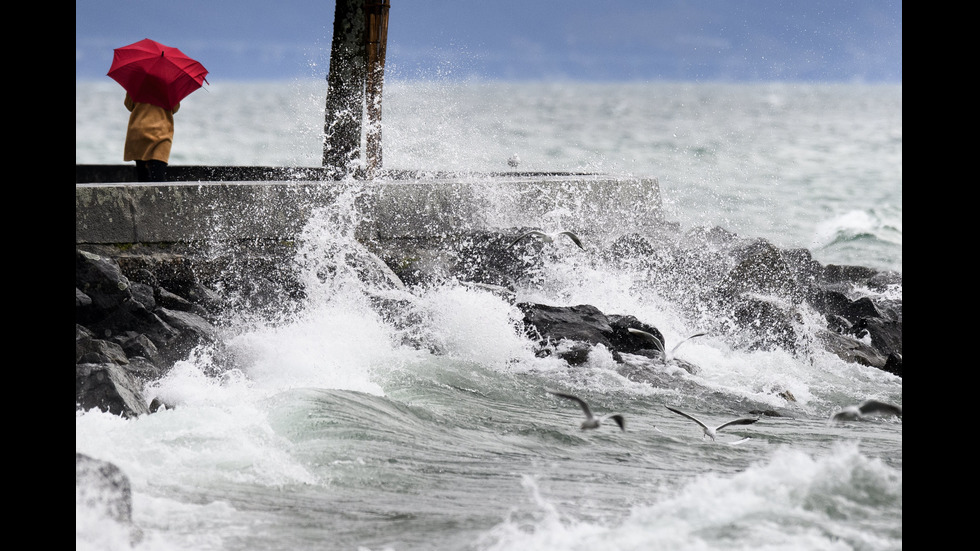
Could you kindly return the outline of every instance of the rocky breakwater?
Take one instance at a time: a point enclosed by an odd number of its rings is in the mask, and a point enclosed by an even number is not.
[[[694,325],[707,334],[721,336],[735,348],[750,350],[782,349],[802,356],[826,351],[846,361],[871,366],[902,377],[902,274],[857,266],[822,265],[805,249],[782,250],[763,239],[744,239],[721,228],[695,228],[686,233],[667,231],[653,238],[636,234],[623,235],[598,254],[607,264],[646,275],[651,291],[682,307]],[[606,314],[589,305],[555,306],[522,304],[529,336],[539,339],[539,354],[557,354],[573,365],[583,363],[592,348],[600,345],[611,351],[621,374],[631,379],[661,386],[689,386],[690,380],[671,376],[670,366],[696,375],[701,368],[672,355],[671,350],[687,341],[667,342],[655,326],[657,320],[638,320],[628,312]],[[651,362],[660,369],[650,369]]]
[[[847,360],[902,375],[902,274],[854,266],[821,265],[805,249],[781,250],[762,239],[743,239],[720,228],[697,228],[682,234],[668,226],[656,237],[628,234],[590,253],[595,260],[645,274],[651,288],[689,313],[694,325],[743,349],[781,349],[809,355],[819,348]],[[222,320],[235,311],[256,315],[296,307],[303,296],[288,249],[231,254],[221,258],[193,250],[105,247],[76,249],[76,409],[97,408],[127,417],[148,413],[162,405],[143,393],[146,386],[202,345],[220,348]],[[401,292],[402,300],[380,292],[376,301],[380,314],[402,328],[408,344],[439,351],[424,338],[427,331],[411,300],[413,288],[449,279],[480,287],[513,302],[515,287],[534,283],[547,245],[529,240],[522,255],[512,243],[515,232],[474,231],[439,244],[446,253],[438,266],[412,264],[419,251],[394,248],[374,254],[365,249],[345,257],[369,288],[385,287]],[[640,320],[631,312],[603,312],[591,305],[556,305],[521,303],[527,335],[536,342],[538,354],[560,356],[571,366],[581,365],[598,345],[609,351],[627,377],[660,385],[680,383],[650,365],[669,365],[697,374],[699,367],[673,357],[668,351],[679,343],[665,342],[654,320]],[[814,314],[821,320],[814,329]]]
[[[130,268],[125,275],[116,258],[76,249],[76,409],[97,408],[127,417],[151,412],[143,395],[142,386],[163,374],[178,360],[185,359],[195,346],[216,341],[217,294],[199,283],[190,268],[178,256],[164,259],[151,255],[139,262],[129,264]]]

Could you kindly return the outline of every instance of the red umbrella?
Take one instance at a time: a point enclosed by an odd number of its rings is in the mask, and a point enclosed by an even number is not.
[[[122,85],[135,102],[150,103],[167,109],[171,109],[193,91],[201,87],[208,72],[199,62],[187,56],[177,48],[166,46],[150,39],[144,39],[130,45],[115,49],[113,62],[107,74]]]

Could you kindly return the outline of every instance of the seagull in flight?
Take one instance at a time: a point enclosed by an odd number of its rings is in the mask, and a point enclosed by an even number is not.
[[[577,235],[570,231],[561,231],[551,234],[538,230],[532,230],[523,234],[512,241],[510,245],[511,247],[523,239],[530,236],[535,236],[540,237],[545,243],[553,243],[559,236],[564,235],[568,237],[580,248],[584,250],[584,247],[581,241]]]
[[[868,416],[883,415],[894,415],[901,418],[902,414],[902,406],[892,404],[871,399],[867,399],[857,405],[852,405],[845,407],[831,416],[832,423],[841,423],[847,421],[861,420]]]
[[[581,425],[581,430],[596,429],[601,425],[601,420],[593,415],[589,406],[585,401],[578,397],[573,395],[545,388],[546,391],[556,396],[571,400],[579,404],[583,411],[586,418]],[[623,416],[619,414],[615,414],[606,417],[603,419],[612,419],[619,426],[621,430],[625,432],[625,421]]]
[[[683,339],[679,342],[668,352],[665,349],[664,345],[658,337],[648,332],[633,328],[628,328],[628,332],[644,338],[648,340],[653,344],[655,348],[663,354],[665,363],[673,359],[675,353],[679,347],[690,339],[706,335],[705,331],[693,334]]]
[[[705,437],[710,437],[714,442],[718,431],[730,425],[744,425],[753,424],[757,422],[760,418],[739,418],[722,424],[714,428],[710,427],[700,420],[689,414],[669,406],[664,406],[669,410],[695,422],[703,429],[703,433],[702,440]]]

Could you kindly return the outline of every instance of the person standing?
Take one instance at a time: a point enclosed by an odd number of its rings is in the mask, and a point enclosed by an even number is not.
[[[171,110],[148,103],[135,102],[127,92],[123,103],[130,112],[124,150],[124,162],[135,161],[137,182],[156,182],[167,181],[166,172],[174,135],[174,116],[181,104],[175,104]]]

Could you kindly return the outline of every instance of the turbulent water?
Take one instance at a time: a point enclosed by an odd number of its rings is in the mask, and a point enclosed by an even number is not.
[[[831,412],[869,397],[902,404],[902,379],[821,351],[747,350],[726,335],[713,333],[686,343],[676,355],[701,367],[701,374],[655,365],[666,385],[633,382],[619,374],[610,353],[598,347],[583,367],[571,369],[559,359],[534,357],[532,345],[517,329],[521,315],[508,301],[480,289],[450,283],[416,291],[414,298],[439,354],[402,345],[400,330],[373,308],[365,282],[341,270],[325,281],[315,259],[359,247],[336,215],[312,220],[302,239],[307,302],[276,320],[229,318],[222,331],[239,368],[213,378],[216,350],[201,349],[146,391],[180,406],[130,421],[95,411],[76,413],[76,451],[113,462],[129,476],[134,490],[134,521],[143,531],[138,550],[187,550],[650,550],[889,550],[902,548],[902,420],[895,417],[828,425]],[[902,271],[902,90],[900,85],[732,84],[519,84],[391,82],[384,89],[384,161],[387,168],[486,172],[510,170],[505,161],[516,152],[526,171],[586,171],[659,178],[666,217],[686,228],[719,226],[747,237],[764,237],[780,247],[806,247],[821,262]],[[171,164],[319,166],[322,153],[324,87],[320,82],[215,84],[186,98],[179,112]],[[544,268],[544,284],[517,290],[519,299],[557,305],[591,304],[608,313],[630,314],[661,329],[669,344],[699,330],[705,321],[658,289],[648,272],[556,242],[557,252]],[[127,115],[118,84],[78,82],[76,86],[76,164],[120,164]],[[129,534],[76,497],[76,549],[128,548]],[[694,423],[666,410],[674,405],[715,425],[754,410],[777,410],[785,415],[725,429],[713,443]],[[627,432],[609,422],[595,431],[579,431],[583,412],[570,402],[546,393],[545,386],[570,391],[588,400],[597,414],[622,413]],[[802,323],[814,329],[824,321],[804,312]],[[901,299],[901,287],[886,291]]]

